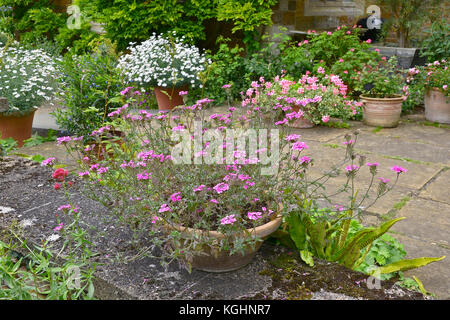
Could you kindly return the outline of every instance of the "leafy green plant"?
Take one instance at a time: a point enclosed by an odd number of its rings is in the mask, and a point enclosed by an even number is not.
[[[378,0],[377,3],[384,7],[387,11],[391,13],[391,16],[382,27],[390,30],[394,30],[397,34],[399,47],[410,47],[412,39],[420,30],[425,23],[429,21],[433,21],[440,12],[439,7],[441,0]]]
[[[1,139],[1,135],[0,138],[0,156],[5,156],[9,154],[9,153],[17,148],[17,141],[12,138],[5,139]]]
[[[84,136],[86,142],[89,140],[89,134],[96,128],[100,127],[105,120],[108,113],[121,105],[116,97],[120,95],[120,92],[125,85],[125,81],[123,75],[117,67],[117,58],[104,48],[100,47],[93,53],[80,56],[74,55],[66,55],[61,63],[61,67],[62,73],[58,80],[61,85],[61,97],[65,108],[57,109],[53,114],[58,125],[63,128],[71,135],[75,135]]]
[[[262,26],[272,25],[272,19],[271,21],[272,11],[271,7],[276,4],[278,0],[269,0],[265,1],[261,0],[218,0],[217,17],[218,20],[232,21],[234,25],[232,29],[233,33],[240,30],[243,31],[244,35],[243,41],[247,46],[250,52],[254,52],[260,48],[259,43],[258,28]]]
[[[286,198],[294,200],[290,205],[289,212],[282,230],[278,232],[277,237],[283,243],[299,250],[302,259],[309,265],[314,265],[313,257],[339,263],[349,268],[377,276],[391,274],[383,278],[390,278],[393,273],[419,267],[445,258],[423,258],[408,260],[401,260],[405,254],[402,246],[391,237],[386,234],[392,226],[405,218],[397,218],[387,221],[376,227],[364,227],[355,220],[360,218],[364,211],[372,206],[395,187],[400,175],[408,170],[397,166],[390,168],[396,175],[396,179],[393,185],[389,185],[389,180],[379,176],[380,181],[375,191],[371,192],[378,169],[378,163],[366,163],[364,156],[358,156],[353,149],[357,139],[347,136],[345,143],[347,147],[345,161],[351,161],[351,164],[345,167],[347,180],[343,187],[331,195],[326,192],[325,183],[330,179],[339,175],[337,168],[343,164],[341,163],[334,167],[322,177],[314,179],[318,186],[310,190],[306,189],[286,194]],[[357,189],[354,179],[364,164],[368,167],[371,177],[365,192]],[[349,202],[347,206],[335,204],[334,209],[325,203],[333,203],[330,198],[342,193],[349,194]],[[317,190],[323,190],[316,194]],[[304,176],[305,180],[309,178]]]
[[[43,42],[47,42],[44,47],[50,47],[53,52],[59,54],[71,47],[71,52],[79,54],[84,53],[88,50],[90,43],[101,36],[91,31],[90,19],[85,10],[81,12],[80,18],[81,24],[80,28],[76,28],[70,29],[67,25],[69,15],[66,13],[55,12],[54,1],[48,0],[39,0],[35,1],[25,0],[0,0],[0,6],[8,7],[12,10],[7,10],[0,21],[0,30],[14,36],[19,39],[23,45],[30,46],[34,48],[42,48]],[[76,2],[83,7],[92,8],[81,1]]]
[[[397,68],[397,57],[393,56],[388,60],[383,60],[379,62],[369,62],[357,78],[358,80],[356,90],[363,93],[369,97],[380,98],[388,98],[395,97],[399,95],[406,94],[407,90],[405,76],[405,72]]]
[[[425,39],[422,44],[421,56],[427,58],[428,62],[440,61],[444,59],[448,60],[450,53],[450,23],[446,20],[443,19],[438,21],[433,22],[432,26],[428,31],[428,35]]]
[[[381,56],[377,51],[371,50],[370,41],[361,41],[359,37],[361,29],[355,27],[351,28],[344,26],[340,26],[334,31],[318,33],[312,32],[309,33],[306,41],[299,43],[300,46],[305,48],[309,53],[310,57],[315,63],[315,71],[319,68],[324,68],[327,72],[338,75],[346,83],[350,95],[358,95],[358,93],[353,92],[358,83],[357,75],[361,72],[367,63],[381,61]]]
[[[39,145],[43,143],[48,142],[56,141],[57,137],[56,131],[49,129],[47,137],[44,137],[37,134],[35,134],[30,138],[26,140],[24,140],[24,147],[27,147]]]

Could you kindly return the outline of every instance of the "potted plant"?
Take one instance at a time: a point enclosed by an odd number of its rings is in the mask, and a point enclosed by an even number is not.
[[[424,99],[425,107],[425,118],[430,121],[449,124],[450,122],[450,109],[449,92],[448,88],[450,76],[449,63],[445,60],[432,62],[426,66],[421,68],[421,73],[424,80],[425,95]]]
[[[402,109],[402,104],[408,93],[408,88],[405,82],[405,78],[402,71],[397,69],[397,58],[394,56],[388,60],[384,59],[380,62],[376,63],[368,63],[359,76],[359,85],[356,89],[362,93],[360,97],[363,103],[363,119],[364,123],[371,126],[392,127],[396,127],[399,121]]]
[[[287,124],[292,127],[297,128],[311,128],[319,124],[327,123],[331,117],[336,117],[344,119],[350,118],[352,114],[356,113],[357,106],[346,96],[347,92],[347,87],[339,77],[335,75],[325,73],[325,69],[320,67],[316,76],[308,72],[297,81],[289,77],[279,76],[275,77],[272,83],[261,78],[259,83],[254,81],[251,88],[247,90],[242,105],[252,110],[257,110],[264,113],[269,116],[269,122],[276,126]],[[263,108],[268,108],[268,110],[260,110]]]
[[[1,136],[5,139],[11,137],[18,141],[18,146],[21,147],[24,140],[29,139],[31,135],[34,113],[43,102],[50,100],[53,96],[55,88],[54,79],[56,68],[55,60],[43,51],[39,49],[29,50],[18,47],[7,46],[0,52],[0,97],[6,98],[8,101],[3,103],[3,107],[0,111],[0,130]]]
[[[169,110],[176,106],[184,104],[182,95],[191,87],[195,87],[200,85],[198,74],[204,70],[205,56],[201,54],[198,48],[192,45],[185,43],[184,37],[178,38],[176,32],[172,32],[167,35],[153,35],[147,40],[138,45],[129,47],[130,53],[122,56],[119,62],[119,67],[122,69],[129,80],[143,87],[153,87],[158,104],[160,110]]]

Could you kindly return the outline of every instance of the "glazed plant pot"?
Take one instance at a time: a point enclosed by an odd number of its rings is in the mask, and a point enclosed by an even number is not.
[[[7,115],[0,113],[0,127],[1,139],[12,138],[18,142],[18,147],[22,147],[24,143],[24,140],[31,138],[32,132],[32,127],[35,111],[34,110],[28,114],[24,115],[15,114]]]
[[[390,98],[375,98],[362,95],[360,97],[363,103],[363,122],[370,126],[390,128],[397,126],[400,119],[401,112],[402,110],[403,96],[397,94],[396,97]]]
[[[202,254],[194,256],[192,261],[190,261],[192,267],[198,270],[217,273],[233,271],[241,268],[250,263],[263,243],[263,240],[256,243],[254,247],[249,245],[245,249],[244,254],[240,253],[229,254],[229,251],[221,251],[217,248],[205,245],[202,249]],[[276,218],[265,224],[253,229],[247,229],[247,232],[262,239],[266,238],[278,229],[282,222],[282,218],[279,214]],[[192,234],[205,235],[219,241],[225,238],[225,235],[219,232],[213,231],[205,231],[197,229],[188,228],[181,226],[172,226],[172,228],[178,231],[182,234],[187,234],[186,238],[192,238]]]
[[[450,124],[450,103],[449,99],[445,96],[443,92],[437,88],[431,88],[426,91],[424,100],[425,104],[425,118],[430,121],[435,122],[441,123]]]
[[[177,106],[184,104],[183,97],[178,94],[182,91],[186,91],[188,87],[171,88],[155,87],[154,90],[155,95],[158,105],[159,110],[170,110]]]

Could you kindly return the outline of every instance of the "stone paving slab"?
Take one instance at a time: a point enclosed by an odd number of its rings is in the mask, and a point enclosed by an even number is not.
[[[395,128],[384,128],[376,133],[377,136],[381,136],[385,138],[398,138],[409,141],[414,142],[437,145],[438,146],[450,148],[450,141],[449,137],[450,133],[450,129],[446,128],[437,128],[437,127],[421,125],[416,123],[404,123]]]
[[[384,136],[366,132],[362,132],[359,136],[357,146],[357,150],[363,150],[375,153],[411,159],[418,161],[444,164],[446,165],[450,165],[450,149],[447,147],[428,143],[416,142],[404,140],[398,137],[392,137],[388,138]],[[341,139],[330,140],[330,143],[342,144]],[[443,136],[438,139],[448,139],[450,135],[444,136]]]
[[[412,259],[422,257],[438,257],[445,256],[447,257],[438,262],[432,263],[426,266],[404,272],[405,277],[409,277],[416,276],[423,284],[426,290],[430,291],[440,299],[450,299],[450,276],[449,272],[450,268],[450,252],[449,247],[445,248],[433,242],[429,242],[403,235],[395,234],[391,235],[404,244],[404,248],[407,253],[406,259]]]
[[[445,170],[440,173],[434,180],[421,191],[420,197],[424,198],[428,198],[433,200],[442,202],[450,204],[450,170]]]
[[[450,246],[450,205],[435,201],[416,198],[411,200],[398,212],[397,217],[407,217],[407,223],[398,222],[392,229],[392,231],[401,233],[415,239],[420,239],[424,241],[433,242],[446,246]]]
[[[407,169],[407,173],[400,176],[397,185],[413,189],[420,189],[445,167],[440,164],[428,164],[418,163],[396,159],[387,158],[382,155],[370,153],[358,152],[358,153],[366,156],[366,162],[379,162],[378,172],[375,178],[382,177],[387,178],[394,182],[396,178],[396,174],[390,169],[395,165],[403,167]],[[320,173],[329,168],[333,164],[339,163],[344,158],[345,152],[345,148],[340,148],[334,149],[323,144],[319,144],[312,142],[306,142],[310,147],[306,153],[315,159],[315,164],[311,171]],[[369,168],[365,165],[359,172],[355,180],[369,184],[371,177]],[[341,180],[345,180],[345,175],[343,172]],[[344,172],[345,165],[341,168]],[[354,163],[358,165],[358,159]],[[356,145],[358,150],[359,144]]]

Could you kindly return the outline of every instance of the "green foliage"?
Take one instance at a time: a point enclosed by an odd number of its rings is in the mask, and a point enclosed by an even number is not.
[[[34,146],[42,144],[42,143],[56,141],[57,136],[55,131],[51,129],[48,132],[48,133],[47,137],[40,136],[37,134],[33,135],[32,137],[26,140],[24,140],[24,147]]]
[[[434,21],[441,13],[438,6],[442,2],[439,0],[378,0],[377,3],[381,5],[392,15],[386,22],[383,27],[389,30],[394,30],[397,34],[400,47],[409,47],[415,35],[417,35],[421,29],[423,25],[429,21]]]
[[[422,44],[421,56],[426,57],[429,62],[440,61],[444,59],[448,60],[450,53],[450,24],[447,20],[443,19],[442,20],[434,22],[431,27],[428,31],[428,35]]]
[[[271,21],[272,11],[271,7],[276,4],[278,0],[270,0],[266,1],[260,0],[218,0],[217,15],[217,20],[222,21],[231,21],[234,25],[232,29],[233,34],[234,33],[239,30],[244,32],[244,42],[248,47],[251,52],[254,52],[260,48],[258,41],[258,27],[263,26],[272,25],[272,19]]]
[[[209,53],[206,60],[211,60],[212,64],[201,74],[200,78],[203,79],[203,89],[193,91],[189,92],[197,99],[205,96],[214,100],[216,104],[222,103],[228,98],[233,101],[238,100],[241,96],[241,92],[245,92],[248,88],[250,82],[257,81],[262,77],[267,81],[272,81],[275,76],[283,74],[288,75],[295,79],[299,79],[305,72],[313,70],[313,65],[307,51],[304,47],[297,46],[297,42],[292,42],[290,37],[283,33],[279,33],[272,36],[264,35],[262,38],[265,43],[260,50],[254,53],[249,53],[244,56],[245,49],[236,45],[232,48],[227,44],[232,40],[219,37],[217,41],[219,48],[215,54]],[[221,87],[226,84],[232,84],[231,88],[227,91]]]
[[[244,63],[244,57],[241,55],[244,49],[238,46],[230,47],[227,43],[231,40],[219,37],[217,41],[219,48],[214,55],[210,52],[206,55],[206,59],[212,62],[199,76],[203,88],[199,89],[191,90],[189,96],[196,100],[203,97],[207,97],[214,100],[216,105],[222,103],[230,96],[230,99],[235,100],[240,97],[240,92],[244,90],[249,82]],[[231,84],[228,95],[226,90],[221,87],[226,84]]]
[[[1,134],[0,137],[0,157],[8,155],[9,153],[17,148],[17,141],[10,137],[10,138],[5,139],[1,139]]]
[[[134,1],[118,0],[95,0],[94,2],[99,13],[99,22],[105,23],[105,28],[107,32],[107,36],[118,44],[118,49],[122,50],[126,48],[130,42],[142,41],[149,38],[154,32],[159,34],[174,31],[192,41],[205,40],[205,32],[203,24],[204,20],[209,19],[215,16],[216,5],[216,1],[212,0],[189,0],[182,2],[175,0]]]
[[[120,71],[116,68],[117,64],[117,58],[104,50],[106,49],[98,49],[95,53],[80,56],[70,55],[66,55],[61,63],[62,74],[59,80],[62,89],[61,97],[63,101],[64,108],[58,109],[53,113],[58,125],[66,130],[71,135],[84,136],[87,140],[90,133],[104,123],[108,113],[121,106],[119,102],[114,99],[118,95],[125,85],[123,77]]]
[[[396,97],[396,95],[401,95],[406,89],[406,83],[403,71],[398,69],[397,64],[397,57],[393,56],[387,61],[383,60],[379,62],[372,61],[367,64],[359,76],[357,77],[358,81],[355,89],[360,92],[361,92],[370,97],[381,98],[385,98]]]
[[[446,256],[441,256],[443,257],[435,258],[423,257],[414,259],[402,260],[394,262],[388,265],[383,266],[379,268],[379,272],[382,274],[386,274],[395,272],[411,270],[419,267],[427,265],[433,262],[442,261],[445,257]]]
[[[370,43],[360,41],[359,37],[360,29],[356,28],[350,28],[343,26],[333,32],[311,33],[308,36],[308,42],[301,43],[301,46],[307,48],[312,60],[315,62],[315,70],[322,66],[327,73],[337,74],[347,85],[349,93],[352,94],[358,82],[357,73],[362,71],[365,65],[370,62],[380,61],[381,57],[379,53],[370,49]]]
[[[355,270],[368,274],[373,266],[383,266],[387,264],[401,260],[407,255],[402,244],[393,237],[386,233],[374,241],[371,246],[360,265],[355,268]],[[350,226],[349,235],[352,236],[359,231],[364,228],[357,220],[352,220]],[[380,277],[383,280],[391,278],[395,274],[384,274]]]
[[[45,41],[53,43],[52,50],[58,54],[70,47],[72,52],[79,54],[87,51],[89,43],[99,38],[99,35],[91,31],[89,22],[88,15],[85,11],[81,11],[81,28],[77,29],[68,29],[67,22],[69,17],[67,13],[59,13],[54,11],[53,1],[47,0],[30,1],[0,0],[0,5],[9,6],[13,8],[0,19],[0,30],[12,35],[18,35],[22,44],[40,48]],[[86,1],[79,1],[81,6]],[[87,6],[89,9],[93,6]]]
[[[271,24],[271,18],[272,12],[271,7],[277,0],[264,1],[260,0],[188,0],[184,1],[172,0],[135,1],[117,0],[94,0],[98,15],[97,20],[104,23],[107,34],[113,41],[117,42],[119,50],[125,49],[130,42],[139,42],[149,38],[152,33],[163,34],[169,31],[175,31],[193,42],[206,39],[204,22],[207,20],[216,19],[220,21],[231,21],[234,25],[232,32],[244,31],[244,42],[249,46],[255,48],[257,44],[256,30],[259,26]]]

